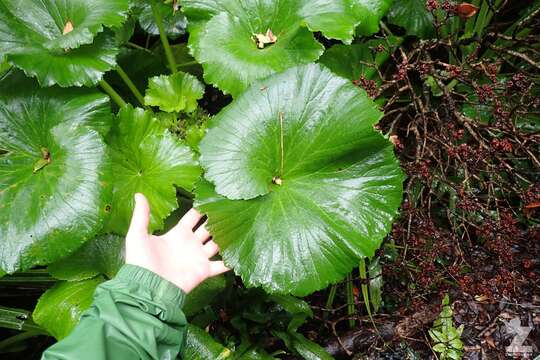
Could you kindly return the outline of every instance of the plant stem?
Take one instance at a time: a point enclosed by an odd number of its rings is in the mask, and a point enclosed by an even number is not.
[[[43,332],[44,330],[32,321],[31,314],[29,311],[25,310],[0,306],[0,327],[5,328],[17,330],[30,331],[39,331]]]
[[[31,331],[23,332],[19,334],[10,337],[1,341],[0,342],[0,351],[5,349],[12,345],[22,341],[28,338],[29,338],[40,335],[44,335],[45,334],[41,331],[37,330],[33,330]]]
[[[127,105],[127,104],[119,94],[103,79],[99,82],[100,87],[106,92],[117,105],[121,108]]]
[[[362,258],[359,263],[359,269],[360,277],[363,281],[361,285],[361,289],[366,309],[368,314],[371,319],[372,316],[370,306],[370,302],[368,288],[366,281],[368,280],[367,275],[365,260],[366,259]]]
[[[350,317],[351,317],[355,314],[355,308],[354,299],[353,286],[352,273],[347,274],[346,282],[347,280],[346,287],[347,308],[347,312]],[[351,318],[349,320],[349,326],[351,329],[354,328],[355,324],[355,319]]]
[[[281,155],[280,172],[280,177],[283,177],[284,169],[284,138],[283,119],[283,112],[279,112],[280,128],[280,151]]]
[[[392,36],[393,36],[393,33],[391,31],[386,25],[383,21],[381,21],[379,22],[381,29],[382,27],[383,31],[387,33],[387,35]]]
[[[196,61],[191,61],[183,63],[177,65],[177,67],[184,67],[198,64],[198,62]]]
[[[165,51],[166,57],[170,67],[173,74],[175,74],[177,71],[176,63],[170,47],[166,33],[164,29],[162,20],[161,15],[158,10],[156,0],[151,0],[151,6],[154,18],[159,31],[160,38]]]
[[[20,272],[13,275],[8,275],[0,278],[0,286],[18,286],[25,285],[31,287],[43,288],[50,287],[58,281],[51,277],[46,271],[40,270],[30,270],[25,272]]]
[[[371,305],[368,288],[369,281],[371,281],[370,277],[372,276],[370,273],[369,278],[366,269],[366,263],[365,258],[360,258],[359,269],[360,277],[362,280],[361,289],[364,301],[365,306],[369,317],[375,331],[376,331],[378,335],[382,340],[382,337],[373,319],[371,309]]]
[[[122,68],[118,65],[117,64],[116,69],[116,70],[119,75],[122,79],[142,106],[144,106],[144,99],[142,95],[135,85],[129,77]]]
[[[336,295],[337,289],[337,285],[335,284],[333,284],[330,289],[326,304],[326,309],[329,309],[333,307],[333,303]],[[328,316],[328,312],[324,312],[323,315],[323,319],[326,320]]]
[[[139,50],[147,52],[151,54],[152,52],[146,48],[135,43],[131,42],[127,42],[127,45]]]

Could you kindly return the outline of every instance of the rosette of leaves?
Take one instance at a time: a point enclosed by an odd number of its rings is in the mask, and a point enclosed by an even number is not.
[[[22,269],[28,269],[35,265],[44,265],[68,255],[101,230],[111,196],[110,163],[102,136],[109,130],[111,119],[108,97],[96,92],[84,89],[39,88],[35,81],[25,78],[20,72],[11,71],[0,82],[0,239],[0,268],[9,273]]]
[[[433,346],[433,350],[438,353],[441,360],[458,359],[462,359],[464,345],[461,338],[464,328],[463,324],[456,328],[453,322],[453,313],[448,294],[446,294],[442,301],[442,310],[438,317],[434,322],[433,327],[428,332],[435,345]]]
[[[190,21],[190,36],[189,43],[193,55],[203,67],[205,80],[235,97],[254,81],[285,69],[314,61],[323,53],[323,46],[314,39],[312,31],[320,31],[324,36],[350,42],[358,25],[362,33],[369,33],[378,26],[378,19],[383,16],[389,6],[389,0],[351,0],[333,1],[329,0],[305,1],[282,0],[273,2],[268,2],[257,0],[242,1],[236,0],[217,1],[213,0],[187,0],[182,3],[182,8]]]
[[[4,54],[8,62],[25,71],[26,75],[35,76],[43,87],[57,84],[64,87],[71,86],[90,86],[96,84],[101,78],[104,72],[113,68],[117,51],[114,35],[111,31],[104,32],[104,27],[119,27],[126,20],[129,0],[84,0],[62,1],[58,0],[42,1],[32,1],[0,0],[0,53]]]
[[[208,226],[220,248],[223,259],[250,286],[261,286],[270,292],[306,295],[341,279],[357,264],[359,258],[372,256],[389,230],[401,200],[403,177],[390,142],[372,128],[382,115],[365,92],[320,65],[313,64],[294,68],[268,79],[256,82],[234,102],[212,119],[207,134],[200,144],[201,160],[206,179],[196,185],[196,206],[209,217]]]
[[[159,121],[152,112],[128,105],[120,110],[115,124],[108,138],[109,145],[112,157],[112,169],[114,176],[113,198],[110,210],[110,215],[105,230],[120,234],[125,234],[128,228],[134,204],[134,194],[141,191],[149,201],[151,208],[150,231],[163,228],[163,219],[178,207],[175,185],[190,191],[200,174],[200,169],[189,147],[168,131]]]

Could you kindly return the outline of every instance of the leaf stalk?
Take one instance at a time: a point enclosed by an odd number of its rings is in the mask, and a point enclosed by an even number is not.
[[[118,74],[122,79],[127,86],[138,101],[143,107],[145,105],[143,96],[142,95],[133,82],[129,77],[125,71],[118,65],[117,64],[116,69],[116,70]]]
[[[127,105],[127,104],[121,96],[103,79],[99,82],[100,87],[106,92],[117,105],[121,108]]]
[[[154,18],[159,31],[160,39],[164,48],[165,54],[171,70],[172,74],[176,74],[177,70],[176,62],[172,53],[165,30],[163,26],[162,18],[157,7],[156,0],[151,0],[151,7]]]

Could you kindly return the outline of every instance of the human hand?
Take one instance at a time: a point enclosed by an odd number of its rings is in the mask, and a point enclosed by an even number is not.
[[[209,261],[219,251],[218,246],[211,240],[209,232],[205,228],[203,224],[193,232],[193,229],[203,216],[194,209],[189,210],[182,218],[176,226],[162,236],[155,236],[148,233],[150,214],[149,204],[144,195],[137,193],[135,197],[135,205],[129,230],[126,237],[126,263],[143,267],[157,274],[181,288],[186,294],[207,278],[218,275],[229,270],[222,261]]]

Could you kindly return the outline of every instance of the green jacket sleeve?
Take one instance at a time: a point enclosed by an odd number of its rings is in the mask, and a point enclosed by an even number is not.
[[[83,314],[79,323],[70,335],[52,346],[43,353],[42,360],[62,359],[79,360],[99,360],[112,359],[116,360],[157,359],[176,359],[184,346],[187,322],[181,308],[184,302],[185,295],[182,290],[153,272],[134,265],[124,265],[115,278],[98,286],[94,295],[94,301],[91,307]]]

